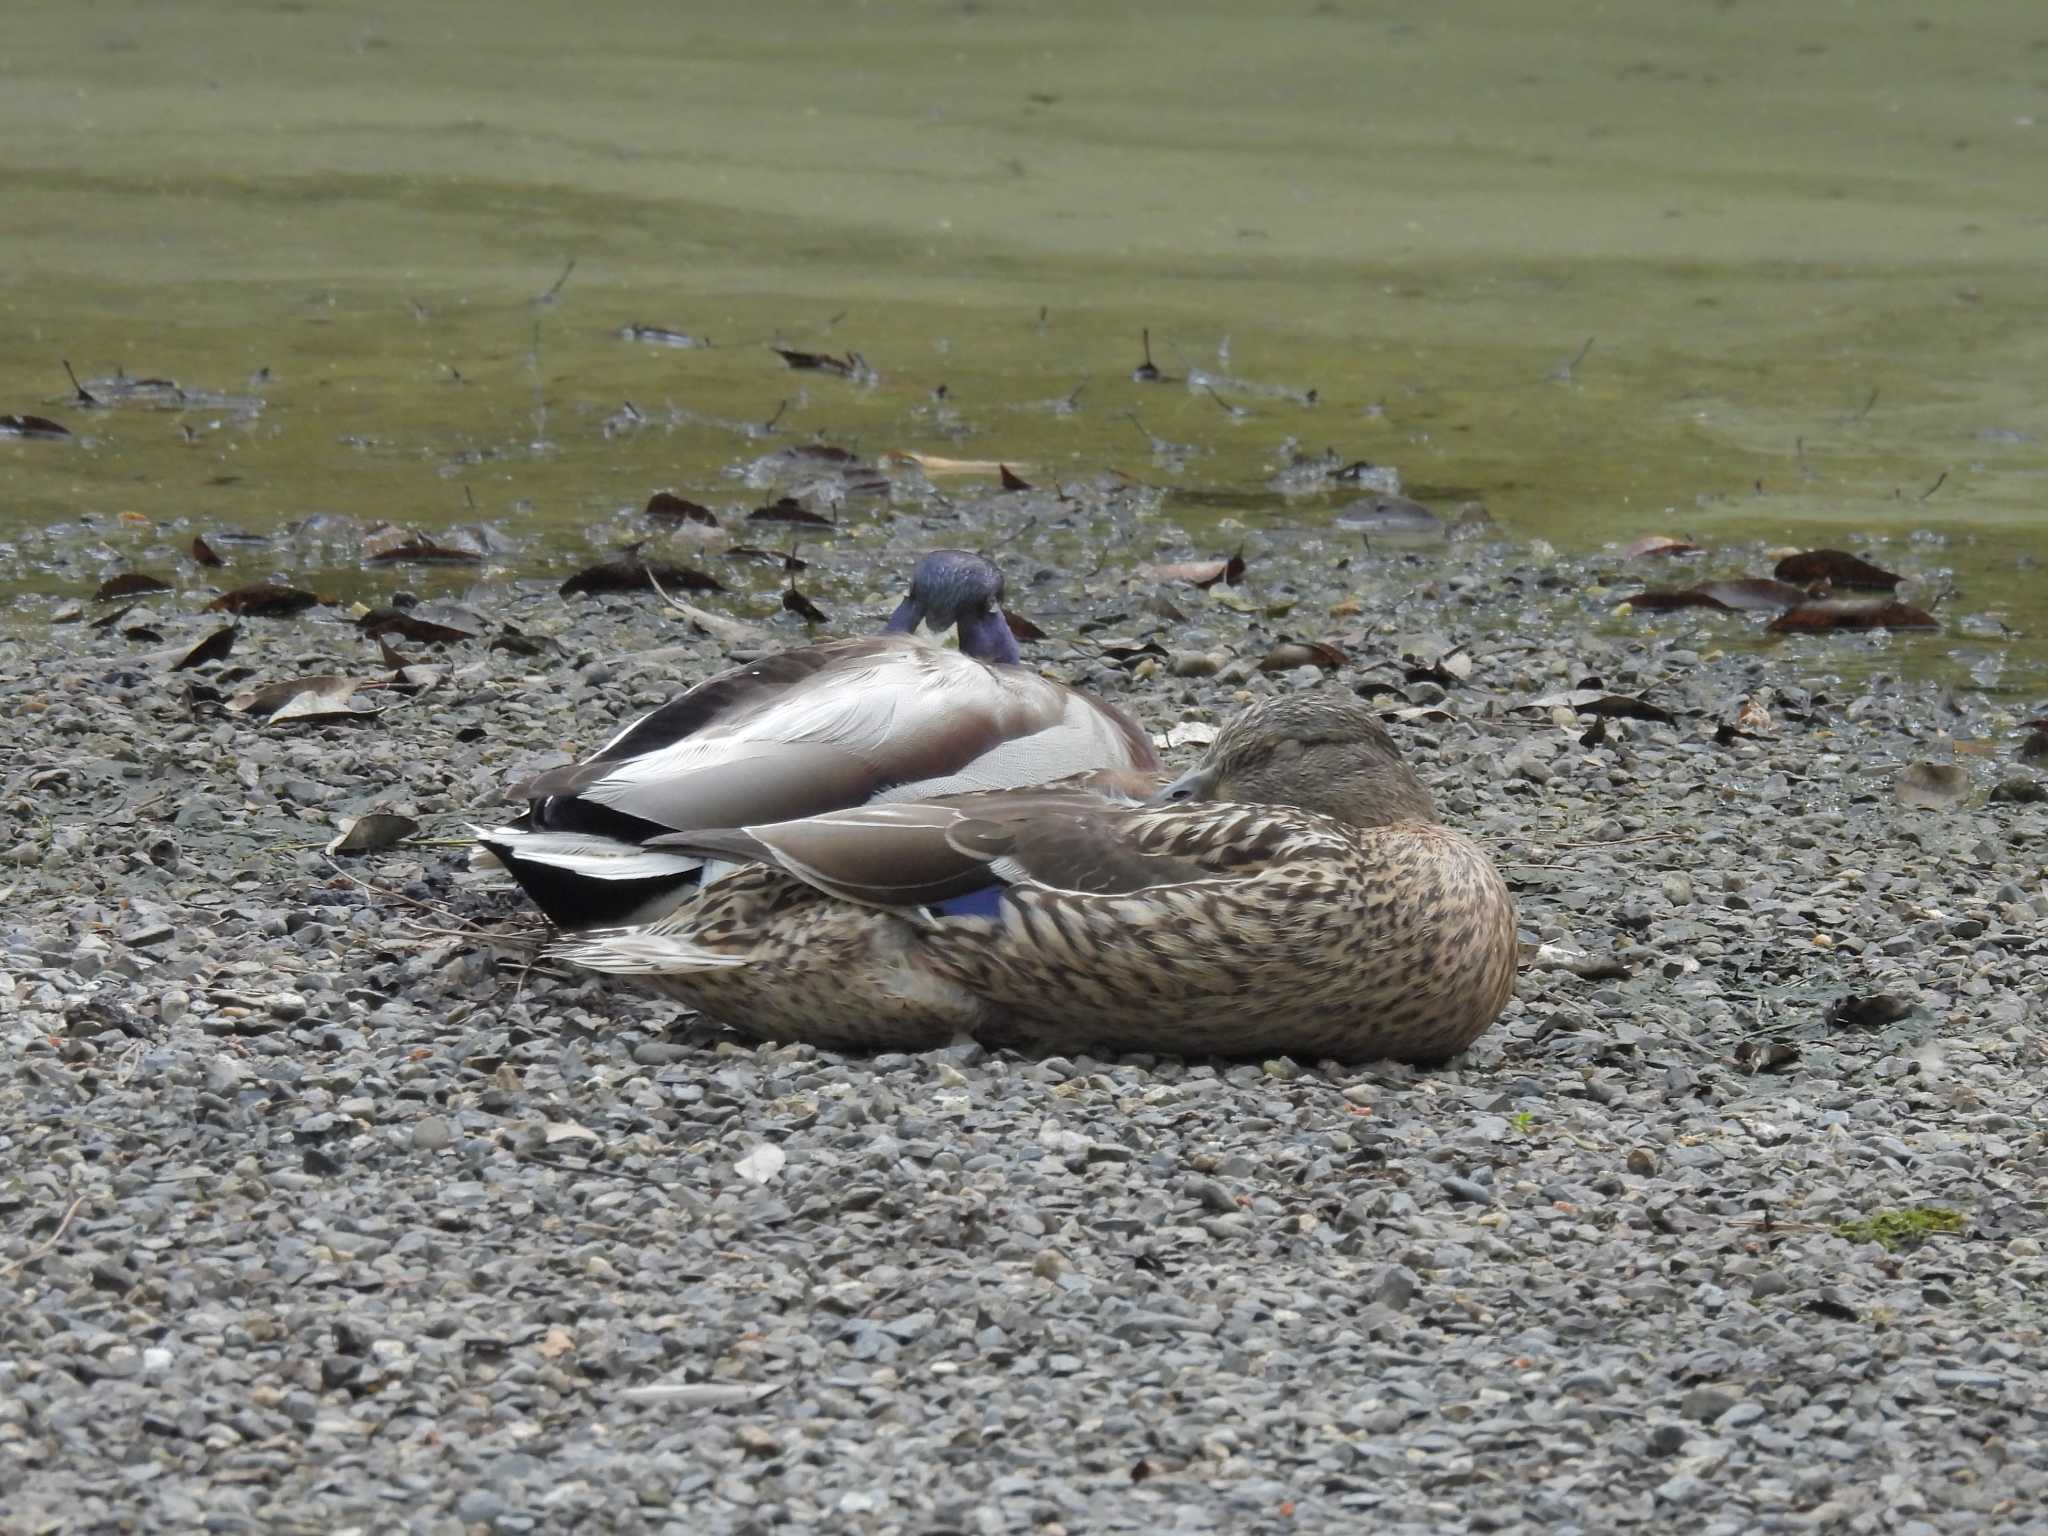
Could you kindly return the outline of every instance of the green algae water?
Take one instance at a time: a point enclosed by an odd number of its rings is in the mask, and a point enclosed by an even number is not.
[[[1409,493],[1434,502],[1483,501],[1508,537],[1586,554],[1649,532],[1687,536],[1752,571],[1769,545],[1846,544],[1926,576],[2000,648],[2005,686],[2038,691],[2047,672],[2048,328],[2040,324],[2048,202],[2048,16],[2023,4],[1554,5],[1172,5],[1104,15],[1082,3],[684,5],[110,3],[12,17],[0,78],[0,411],[58,419],[71,439],[0,442],[0,583],[32,620],[128,564],[162,564],[200,530],[271,531],[318,513],[433,530],[484,521],[509,538],[494,571],[552,573],[637,530],[627,513],[661,486],[725,510],[750,504],[729,470],[769,446],[815,439],[1007,465],[1044,480],[1118,470],[1173,490],[1162,517],[1198,547],[1237,527],[1323,519],[1342,498],[1288,499],[1271,486],[1293,452],[1325,450],[1397,468]],[[85,380],[170,378],[182,393],[91,409],[73,395],[65,361]],[[769,345],[863,360],[872,383],[788,369]],[[1144,328],[1165,384],[1132,381]],[[357,570],[329,580],[370,593],[392,582]],[[637,324],[710,345],[628,339]]]

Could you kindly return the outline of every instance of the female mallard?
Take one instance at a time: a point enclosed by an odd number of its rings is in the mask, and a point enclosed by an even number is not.
[[[833,641],[782,653],[716,675],[635,721],[584,761],[540,774],[512,791],[530,802],[526,813],[506,826],[477,830],[479,841],[556,925],[567,927],[647,922],[685,898],[704,876],[704,858],[672,843],[669,834],[787,821],[862,804],[1025,785],[1095,768],[1157,770],[1159,761],[1146,733],[1115,707],[1024,668],[1000,603],[1004,578],[990,561],[965,551],[937,551],[919,561],[907,596],[880,635]],[[943,651],[912,634],[920,621],[936,631],[957,624],[961,650]]]
[[[587,968],[634,977],[752,1035],[852,1048],[929,1048],[965,1031],[989,1043],[1048,1049],[1441,1061],[1460,1051],[1498,1015],[1512,992],[1517,950],[1514,901],[1484,852],[1436,821],[1431,800],[1369,708],[1350,694],[1324,690],[1258,703],[1221,732],[1200,765],[1168,786],[1143,773],[1102,772],[1038,788],[875,805],[721,834],[687,834],[673,840],[702,855],[747,862],[690,905],[646,927],[586,935],[556,946],[559,955]]]

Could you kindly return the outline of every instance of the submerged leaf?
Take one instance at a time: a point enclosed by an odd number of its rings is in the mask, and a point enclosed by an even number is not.
[[[1012,472],[1007,464],[998,464],[1000,486],[1002,490],[1010,492],[1023,491],[1031,489],[1031,484]]]
[[[373,565],[412,564],[479,564],[483,557],[480,551],[438,543],[428,536],[414,533],[395,543],[387,544],[366,555],[366,563]]]
[[[783,496],[772,504],[755,509],[748,514],[749,522],[772,522],[830,529],[836,526],[833,520],[808,509],[793,497]]]
[[[193,559],[204,568],[219,568],[225,565],[225,560],[214,551],[203,536],[195,535],[191,543],[190,552]]]
[[[1672,557],[1700,553],[1700,546],[1682,539],[1661,535],[1645,535],[1623,547],[1622,556],[1627,559],[1650,557]]]
[[[126,597],[135,597],[172,591],[171,583],[145,573],[131,572],[108,579],[94,593],[94,601],[106,601]]]
[[[1851,553],[1830,549],[1819,549],[1791,555],[1779,561],[1773,573],[1779,580],[1802,584],[1826,582],[1835,586],[1871,590],[1892,590],[1905,578],[1880,568]]]
[[[655,492],[645,505],[644,515],[657,523],[672,524],[692,523],[714,527],[718,527],[718,518],[709,508],[664,490]]]
[[[1767,626],[1768,632],[1779,633],[1822,631],[1839,629],[1864,630],[1883,628],[1906,629],[1939,629],[1940,623],[1934,616],[1914,606],[1893,600],[1851,599],[1830,599],[1808,602],[1782,613]]]
[[[828,623],[827,616],[806,596],[792,586],[785,589],[782,598],[782,607],[787,611],[794,612],[810,623]]]
[[[723,584],[707,572],[691,567],[643,559],[636,546],[606,561],[580,571],[563,582],[559,589],[560,594],[634,592],[648,590],[650,576],[664,588],[674,590],[725,591]]]
[[[291,617],[321,603],[322,599],[310,592],[284,585],[266,582],[237,589],[221,595],[208,605],[208,611],[227,612],[242,616],[265,617]]]
[[[34,414],[0,414],[0,438],[57,439],[71,436],[69,429],[54,420]]]
[[[709,348],[712,344],[708,339],[656,325],[629,323],[621,328],[618,334],[623,339],[636,342],[679,349]]]

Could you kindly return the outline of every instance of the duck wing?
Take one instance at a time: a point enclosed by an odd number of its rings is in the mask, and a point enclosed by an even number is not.
[[[534,825],[620,833],[619,819],[644,824],[643,834],[782,822],[878,800],[911,799],[1042,781],[1101,766],[1155,770],[1159,762],[1148,737],[1122,711],[1020,666],[989,664],[902,635],[837,641],[774,656],[717,676],[636,721],[584,762],[537,776],[517,790],[533,802]]]
[[[826,894],[874,906],[930,906],[1000,885],[1082,895],[1122,895],[1238,875],[1297,855],[1342,832],[1319,816],[1286,808],[1231,805],[1148,808],[1141,801],[1156,776],[1100,772],[1063,785],[870,806],[731,832],[660,839],[707,855],[769,862]]]

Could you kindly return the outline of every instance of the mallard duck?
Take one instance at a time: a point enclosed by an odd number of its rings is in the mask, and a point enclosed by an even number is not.
[[[1145,732],[1114,706],[1025,668],[1002,608],[1003,574],[989,560],[964,551],[936,551],[919,561],[908,594],[879,635],[831,641],[770,656],[714,676],[636,720],[582,762],[540,774],[512,791],[530,802],[524,815],[503,827],[475,829],[479,842],[557,926],[570,927],[647,922],[689,896],[707,874],[702,856],[662,841],[667,834],[792,820],[862,804],[1030,784],[1098,767],[1156,771],[1160,762]],[[935,630],[957,627],[960,651],[943,650],[914,635],[920,622]]]
[[[1435,820],[1432,800],[1372,711],[1349,692],[1318,690],[1257,703],[1220,732],[1199,764],[1176,780],[1129,770],[1098,772],[1043,787],[873,805],[718,834],[689,834],[668,841],[741,865],[688,906],[646,927],[584,935],[554,951],[579,966],[632,977],[751,1035],[846,1048],[928,1048],[967,1033],[989,1044],[1044,1049],[1442,1061],[1466,1047],[1503,1009],[1513,988],[1517,948],[1514,901],[1485,853]]]

